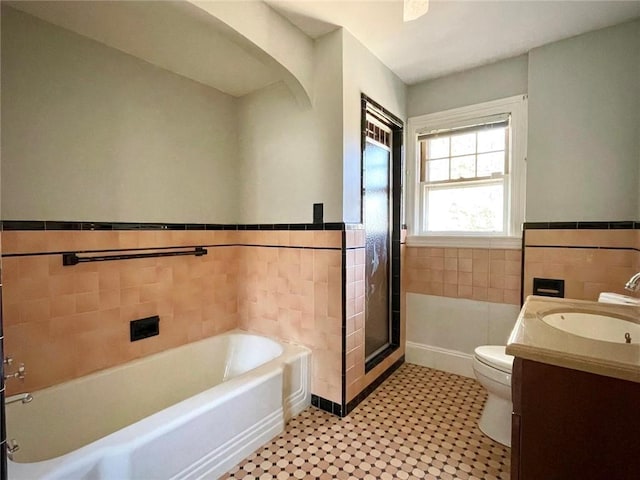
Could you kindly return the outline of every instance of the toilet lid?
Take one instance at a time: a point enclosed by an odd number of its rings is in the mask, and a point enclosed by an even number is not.
[[[505,353],[505,346],[480,346],[475,349],[475,355],[480,361],[500,370],[511,374],[514,357]]]

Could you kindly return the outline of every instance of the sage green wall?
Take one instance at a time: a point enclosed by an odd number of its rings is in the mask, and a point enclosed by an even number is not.
[[[342,44],[340,31],[335,31],[316,40],[314,48],[314,88],[311,106],[302,106],[282,82],[240,98],[238,102],[240,170],[241,184],[238,198],[240,223],[309,223],[313,221],[313,203],[324,203],[324,222],[342,222]]]
[[[312,203],[324,203],[325,222],[359,222],[361,195],[361,138],[360,105],[361,93],[365,93],[401,118],[405,117],[406,87],[396,76],[346,30],[340,29],[315,40],[314,91],[311,108],[301,108],[283,85],[276,85],[243,97],[239,102],[239,118],[242,185],[240,199],[242,222],[279,223],[312,221]]]
[[[214,89],[153,66],[143,61],[3,5],[2,13],[2,219],[234,223],[237,216],[237,139],[236,100]]]
[[[640,217],[640,21],[634,21],[549,44],[533,50],[529,54],[410,86],[407,95],[407,111],[409,117],[431,113],[528,92],[528,147],[527,160],[526,221],[599,221],[636,219]]]
[[[527,54],[516,57],[409,86],[407,94],[407,115],[410,117],[433,113],[522,94],[527,92],[527,82],[528,60]]]
[[[640,20],[589,33],[532,50],[529,55],[529,119],[527,181],[527,221],[593,221],[638,219],[639,212],[640,122]]]
[[[351,33],[342,29],[343,45],[343,120],[344,124],[343,155],[343,218],[345,222],[356,223],[361,222],[361,198],[362,192],[361,177],[362,173],[361,158],[361,93],[365,94],[401,119],[406,119],[406,85],[359,41]]]

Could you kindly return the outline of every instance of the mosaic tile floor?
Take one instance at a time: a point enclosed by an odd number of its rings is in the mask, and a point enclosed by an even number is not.
[[[510,450],[484,436],[476,425],[486,398],[485,390],[474,380],[410,364],[404,364],[372,394],[345,418],[341,419],[311,407],[288,423],[284,433],[257,451],[222,478],[229,479],[369,479],[488,480],[509,480]]]

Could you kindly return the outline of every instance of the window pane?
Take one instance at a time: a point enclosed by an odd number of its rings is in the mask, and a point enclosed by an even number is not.
[[[475,169],[475,155],[469,155],[471,156],[455,157],[451,159],[451,179],[468,178],[472,178],[476,176]]]
[[[428,158],[432,159],[436,158],[449,157],[449,137],[447,136],[428,140]]]
[[[475,132],[465,134],[455,135],[451,137],[451,155],[454,156],[470,154],[475,153],[476,143],[476,136]]]
[[[503,218],[503,185],[499,184],[464,186],[456,188],[427,188],[427,230],[431,232],[461,231],[466,232],[500,232],[504,231]]]
[[[485,152],[501,150],[505,150],[505,128],[494,128],[490,129],[482,130],[478,132],[478,152]]]
[[[493,152],[495,153],[479,154],[478,157],[478,176],[489,176],[493,173],[504,173],[505,156],[505,152]]]
[[[427,162],[427,181],[440,181],[449,179],[449,162],[447,158],[442,160],[435,160]]]

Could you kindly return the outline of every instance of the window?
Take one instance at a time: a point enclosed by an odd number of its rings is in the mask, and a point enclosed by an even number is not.
[[[504,240],[499,247],[516,246],[524,216],[524,178],[526,142],[526,96],[519,96],[483,104],[409,119],[409,130],[415,137],[415,148],[408,152],[409,179],[414,186],[413,197],[408,199],[408,222],[410,226],[409,243],[447,244],[458,243],[464,238],[462,246],[486,246],[487,238]],[[473,238],[485,238],[484,241],[473,242]]]

